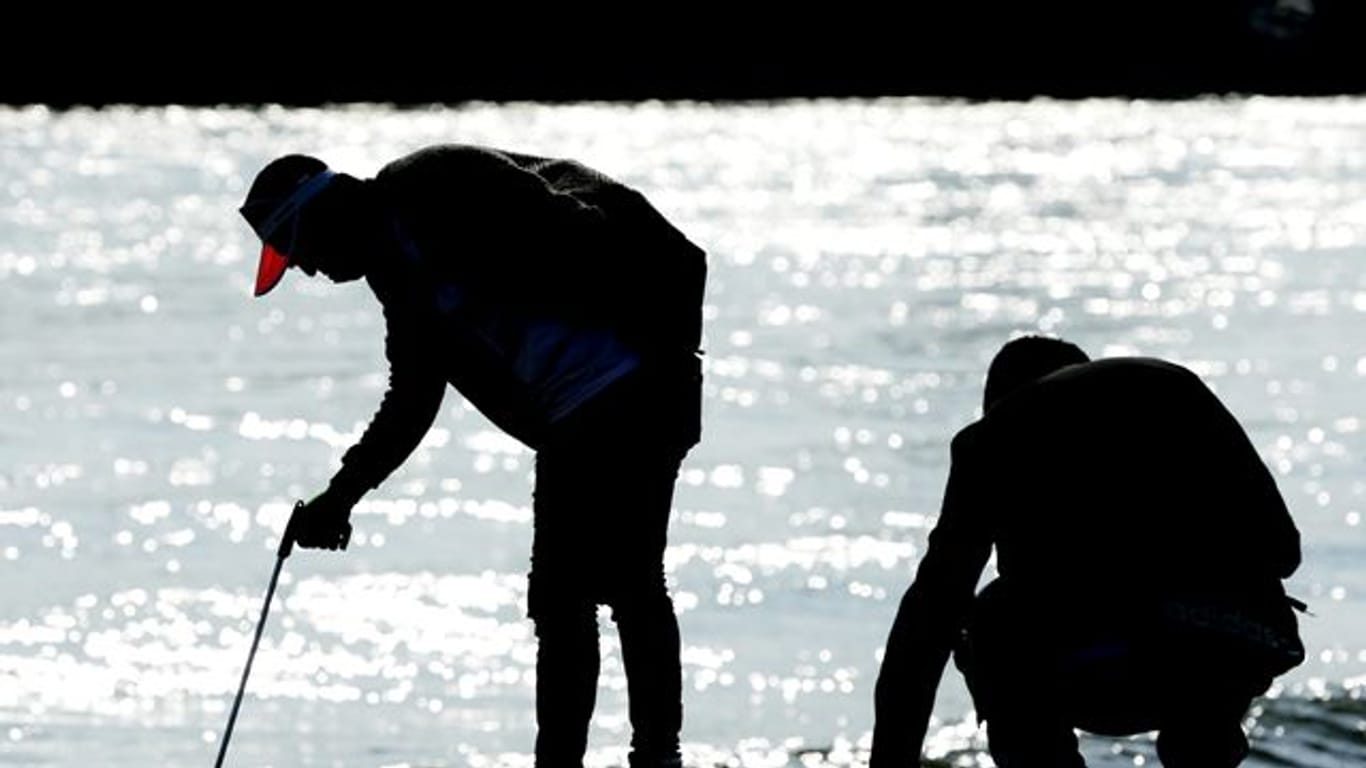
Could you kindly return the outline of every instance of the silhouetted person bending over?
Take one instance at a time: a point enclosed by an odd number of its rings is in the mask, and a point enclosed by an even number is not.
[[[1027,336],[1004,345],[988,369],[983,417],[956,434],[941,514],[890,633],[876,689],[872,768],[903,768],[918,764],[939,680],[951,650],[963,671],[994,760],[1001,768],[1083,766],[1073,728],[1114,736],[1158,730],[1157,750],[1165,767],[1238,765],[1249,749],[1240,722],[1252,698],[1267,690],[1272,678],[1304,660],[1295,619],[1281,583],[1300,564],[1299,535],[1268,470],[1232,415],[1194,374],[1172,363],[1143,358],[1089,359],[1078,347],[1060,340]],[[994,546],[999,576],[975,597],[973,593]]]
[[[269,292],[289,266],[339,282],[364,278],[384,309],[389,388],[360,441],[347,451],[328,487],[297,513],[291,531],[301,547],[346,548],[352,506],[408,458],[434,421],[448,383],[499,427],[536,451],[533,545],[528,600],[538,639],[536,760],[539,767],[582,765],[599,668],[597,604],[609,605],[619,630],[628,684],[633,766],[677,766],[682,715],[678,626],[664,580],[663,557],[674,484],[683,456],[700,439],[700,336],[706,257],[634,190],[574,161],[534,157],[475,146],[433,146],[393,161],[369,180],[334,172],[313,156],[288,155],[270,162],[257,176],[240,211],[263,242],[255,294]]]

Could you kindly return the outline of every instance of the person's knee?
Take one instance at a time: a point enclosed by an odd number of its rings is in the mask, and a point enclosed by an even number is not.
[[[1206,691],[1189,693],[1177,702],[1168,706],[1159,729],[1157,750],[1164,766],[1209,766],[1213,768],[1238,765],[1249,754],[1249,745],[1242,727],[1242,720],[1251,702],[1251,697],[1236,690],[1221,692]]]
[[[564,582],[547,579],[533,573],[529,580],[527,603],[528,616],[535,624],[538,636],[547,631],[553,632],[560,629],[580,628],[588,624],[596,625],[596,604],[579,589],[569,589]]]
[[[1165,768],[1231,768],[1240,764],[1249,754],[1249,744],[1240,727],[1235,725],[1230,728],[1206,728],[1198,730],[1176,729],[1162,729],[1157,740],[1157,750],[1160,761]]]
[[[644,619],[664,613],[672,614],[674,609],[672,601],[667,591],[662,572],[656,575],[625,580],[610,591],[605,602],[611,607],[613,620],[618,624],[630,622],[638,618]]]
[[[999,714],[987,721],[988,749],[995,763],[1002,768],[1037,768],[1044,765],[1053,768],[1084,768],[1085,763],[1078,750],[1078,741],[1074,731],[1054,712],[1035,711]]]

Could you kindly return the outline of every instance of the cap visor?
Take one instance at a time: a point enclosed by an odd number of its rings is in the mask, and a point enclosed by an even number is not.
[[[269,244],[265,244],[262,248],[255,285],[255,296],[259,297],[267,293],[277,285],[283,276],[289,264],[288,259]]]

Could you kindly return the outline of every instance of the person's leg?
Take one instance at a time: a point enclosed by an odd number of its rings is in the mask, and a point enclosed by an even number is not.
[[[596,610],[582,566],[582,545],[587,538],[572,504],[582,495],[572,451],[543,450],[536,458],[537,473],[533,507],[534,533],[528,591],[528,611],[537,635],[536,694],[537,734],[535,752],[537,768],[581,768],[586,747],[591,717],[595,703],[599,666],[598,627]]]
[[[1248,755],[1248,743],[1240,725],[1242,717],[1258,689],[1247,681],[1229,655],[1216,648],[1198,649],[1189,643],[1171,643],[1141,629],[1110,636],[1068,655],[1061,678],[1066,682],[1065,695],[1075,704],[1070,721],[1088,731],[1110,735],[1122,735],[1158,730],[1157,753],[1164,768],[1233,768]]]
[[[536,530],[530,602],[534,616],[550,615],[546,596],[578,583],[588,602],[610,604],[619,633],[628,686],[628,704],[633,733],[631,759],[632,766],[678,766],[682,714],[679,628],[664,582],[663,559],[674,484],[684,454],[696,440],[698,379],[667,387],[657,377],[631,375],[578,410],[559,426],[557,435],[538,452],[535,502]]]
[[[1240,723],[1252,699],[1267,688],[1270,681],[1250,672],[1245,658],[1234,649],[1205,636],[1177,631],[1160,619],[1154,619],[1146,632],[1138,633],[1128,663],[1127,680],[1121,689],[1128,692],[1127,701],[1139,703],[1149,716],[1142,730],[1158,730],[1157,753],[1164,768],[1233,768],[1248,756],[1248,743]]]
[[[662,593],[654,598],[619,601],[613,613],[619,631],[628,685],[629,714],[633,729],[630,760],[631,766],[665,766],[678,763],[682,712],[680,649],[680,633],[672,603],[667,594]]]
[[[1157,740],[1157,752],[1164,768],[1231,768],[1240,764],[1249,754],[1249,745],[1241,724],[1251,699],[1245,694],[1230,693],[1226,695],[1192,690],[1181,697],[1164,719]]]
[[[630,763],[633,768],[663,768],[680,765],[680,734],[683,717],[679,625],[666,587],[663,561],[675,482],[684,456],[697,439],[699,379],[665,370],[644,371],[615,390],[610,398],[584,414],[597,447],[587,453],[594,457],[593,515],[600,523],[595,541],[598,589],[595,597],[609,605],[618,630],[627,682],[629,715],[632,728]]]
[[[1074,730],[1056,717],[1042,718],[1037,707],[1020,709],[1007,713],[999,713],[987,723],[989,751],[998,768],[1085,768],[1085,763],[1079,752],[1078,742]]]
[[[599,667],[598,629],[595,605],[583,604],[576,609],[562,610],[557,607],[540,614],[535,620],[538,641],[536,663],[536,703],[537,731],[535,754],[537,768],[580,767],[586,749],[590,720],[594,708]]]
[[[633,767],[678,765],[680,757],[679,740],[682,721],[680,638],[678,622],[665,584],[663,557],[674,482],[681,459],[671,455],[652,456],[643,451],[627,462],[632,477],[619,485],[617,531],[620,566],[609,577],[608,601],[619,633],[628,687],[629,716],[633,729],[630,762]]]
[[[954,655],[958,667],[964,675],[980,722],[985,720],[990,754],[999,768],[1085,768],[1079,751],[1077,737],[1056,694],[1058,687],[1048,649],[1035,647],[1028,639],[1039,632],[1037,616],[1032,627],[1021,614],[1021,607],[1014,602],[1007,587],[999,580],[990,585],[978,596],[964,640]]]
[[[1085,763],[1079,752],[1078,740],[1061,704],[1054,696],[1053,682],[1033,672],[1040,661],[1008,656],[993,656],[991,651],[978,648],[964,670],[980,720],[985,720],[990,754],[999,768],[1084,768]]]

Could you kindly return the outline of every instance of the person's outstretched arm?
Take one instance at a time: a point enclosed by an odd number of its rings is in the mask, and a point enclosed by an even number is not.
[[[446,384],[438,356],[442,351],[425,346],[419,318],[405,308],[386,308],[387,332],[385,347],[389,366],[389,383],[380,405],[358,442],[344,454],[341,467],[323,492],[306,503],[292,518],[290,535],[303,548],[346,549],[351,531],[349,520],[351,509],[367,492],[381,483],[412,453],[434,421],[443,398]]]
[[[377,410],[357,443],[343,455],[342,466],[332,479],[327,490],[310,505],[321,499],[334,516],[346,512],[367,492],[378,485],[405,461],[418,445],[436,418],[444,395],[446,384],[440,357],[444,351],[430,346],[428,339],[439,338],[439,334],[425,333],[418,316],[407,308],[385,306],[386,330],[385,352],[389,365],[388,387]]]
[[[967,430],[954,439],[952,464],[939,520],[929,538],[928,548],[913,582],[903,598],[889,635],[875,691],[875,720],[870,768],[901,768],[918,765],[941,675],[970,610],[977,580],[992,550],[981,506],[975,499],[981,489],[977,488],[970,453],[971,436]]]

